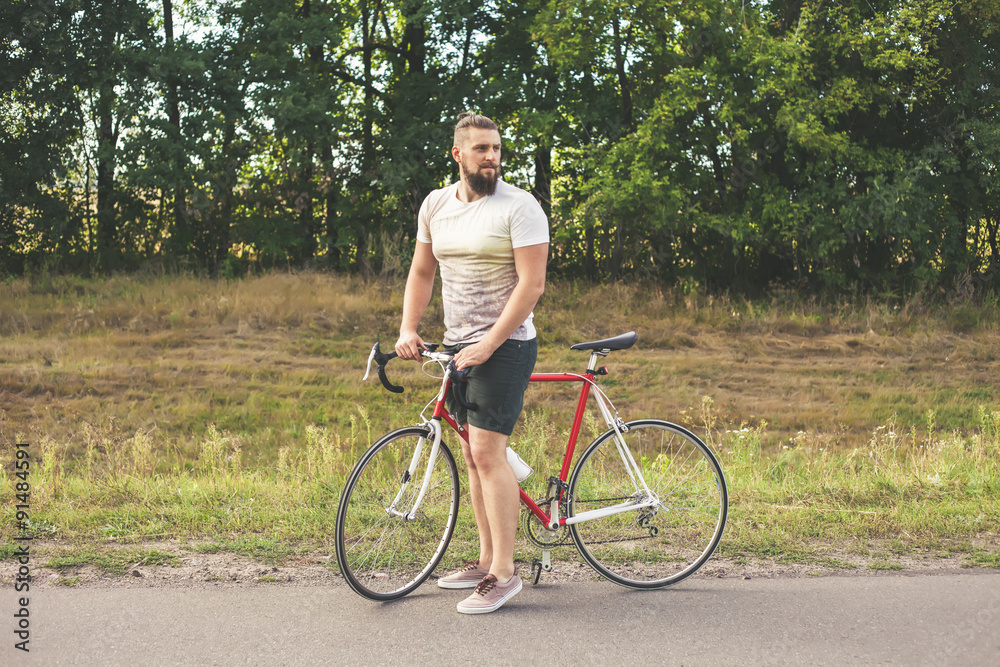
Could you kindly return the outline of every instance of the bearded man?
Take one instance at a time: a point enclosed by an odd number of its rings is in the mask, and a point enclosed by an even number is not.
[[[416,331],[432,297],[437,266],[441,268],[446,350],[452,351],[457,369],[469,368],[467,399],[479,407],[471,412],[449,402],[449,410],[470,437],[461,444],[469,473],[469,489],[480,540],[479,558],[460,570],[437,580],[441,588],[474,590],[470,597],[457,604],[460,613],[486,613],[495,611],[521,590],[521,581],[512,559],[519,511],[518,483],[506,457],[507,441],[523,408],[523,398],[537,355],[536,333],[531,314],[544,289],[549,238],[547,217],[531,194],[500,180],[501,136],[495,123],[485,116],[465,113],[458,117],[451,154],[460,166],[460,181],[428,194],[419,210],[416,248],[406,284],[400,335],[394,349],[402,359],[420,360],[425,344]]]

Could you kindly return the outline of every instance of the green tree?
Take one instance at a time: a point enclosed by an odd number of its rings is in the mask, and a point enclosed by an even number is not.
[[[71,35],[77,58],[91,67],[84,71],[80,85],[82,98],[80,102],[96,131],[95,169],[96,175],[96,266],[101,272],[121,267],[124,252],[130,245],[133,230],[127,228],[128,214],[123,214],[130,204],[116,186],[120,136],[133,122],[145,96],[149,95],[145,73],[139,66],[141,55],[153,45],[153,15],[150,7],[136,0],[81,0],[79,13],[75,15]]]
[[[573,219],[565,240],[577,244],[597,230],[604,243],[580,249],[600,259],[603,276],[654,275],[671,280],[693,279],[715,286],[764,286],[774,281],[804,281],[817,285],[903,286],[945,277],[942,267],[967,265],[967,258],[946,248],[968,246],[940,215],[943,201],[931,183],[946,166],[933,161],[942,133],[927,102],[955,90],[941,53],[941,33],[962,25],[947,2],[920,0],[909,3],[704,2],[667,4],[579,2],[554,4],[540,31],[570,78],[584,78],[587,70],[603,72],[605,81],[621,80],[620,46],[631,48],[629,80],[646,83],[617,87],[624,133],[601,144],[582,162],[590,174],[565,185],[579,193],[566,215]],[[963,33],[966,44],[991,45],[989,30]],[[962,226],[977,218],[964,211],[950,217]],[[574,36],[573,27],[590,26]],[[628,125],[630,107],[636,130]]]
[[[150,261],[226,274],[251,266],[315,266],[375,273],[399,269],[413,242],[417,209],[428,191],[458,177],[447,150],[456,113],[470,108],[494,116],[504,130],[506,178],[533,191],[553,220],[553,270],[592,279],[648,279],[747,290],[779,283],[834,290],[997,289],[1000,278],[997,179],[1000,144],[996,75],[999,11],[996,1],[894,0],[818,1],[502,0],[487,4],[438,0],[10,0],[0,8],[0,50],[9,65],[0,76],[0,270],[17,273],[41,267],[108,271]]]
[[[65,257],[70,247],[81,241],[83,220],[68,196],[60,196],[56,189],[69,175],[73,144],[80,139],[83,121],[76,98],[72,61],[64,56],[69,47],[68,32],[74,10],[72,3],[15,1],[0,5],[0,60],[6,64],[0,72],[0,272],[19,273],[42,262],[47,250],[57,256],[48,261],[56,261]]]

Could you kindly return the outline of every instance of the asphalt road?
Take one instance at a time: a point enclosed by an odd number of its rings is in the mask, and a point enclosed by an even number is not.
[[[694,578],[674,588],[652,592],[630,591],[605,582],[562,582],[526,588],[503,609],[487,616],[461,616],[454,609],[463,592],[442,590],[426,584],[401,602],[379,604],[363,600],[344,586],[305,587],[260,584],[246,587],[156,588],[44,588],[32,590],[28,601],[30,654],[14,649],[19,597],[10,585],[0,592],[0,615],[4,617],[0,665],[378,665],[557,664],[612,665],[1000,665],[1000,573],[747,580]]]

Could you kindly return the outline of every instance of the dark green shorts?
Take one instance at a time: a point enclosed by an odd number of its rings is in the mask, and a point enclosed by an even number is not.
[[[459,424],[468,423],[481,429],[510,435],[523,407],[523,397],[537,358],[537,341],[533,339],[525,341],[507,339],[484,364],[472,368],[468,376],[468,382],[465,389],[467,401],[478,404],[478,410],[467,411],[448,397],[447,408]],[[455,346],[444,346],[447,352],[457,352],[469,344],[460,344]]]

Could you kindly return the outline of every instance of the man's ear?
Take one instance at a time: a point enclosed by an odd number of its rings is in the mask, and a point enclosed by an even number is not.
[[[459,146],[456,145],[452,147],[451,152],[453,158],[456,162],[461,163],[460,154],[461,156],[461,150]]]

